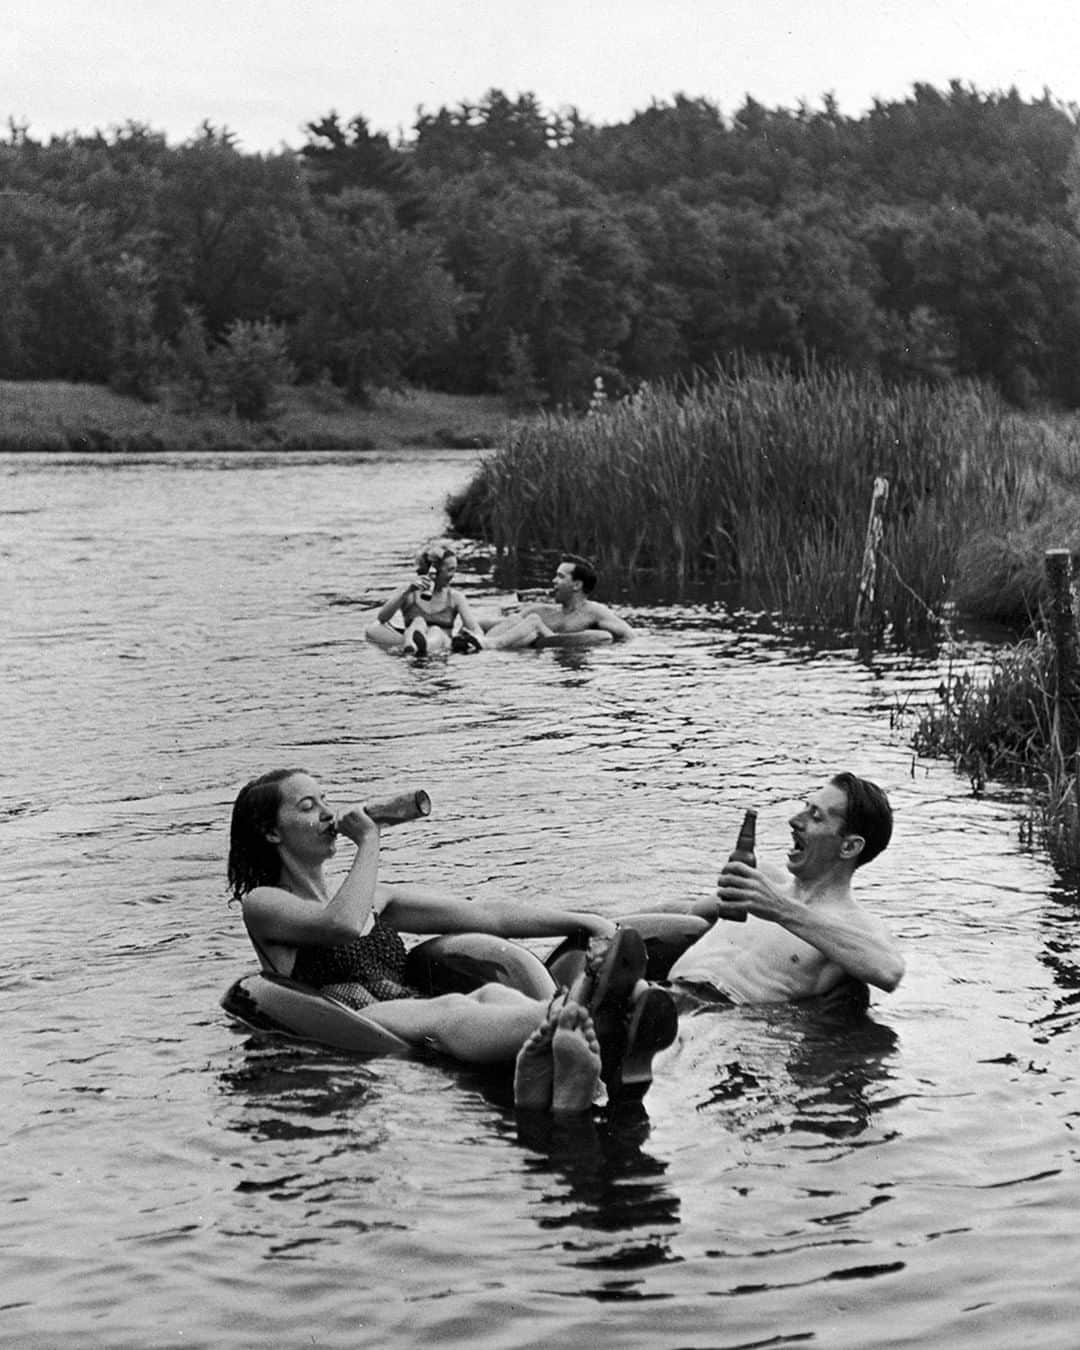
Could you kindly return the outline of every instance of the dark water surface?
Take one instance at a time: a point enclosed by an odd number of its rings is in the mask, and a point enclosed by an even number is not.
[[[914,761],[893,711],[924,696],[941,675],[930,663],[895,658],[870,669],[845,652],[809,652],[710,606],[632,609],[643,636],[630,647],[579,653],[491,653],[416,664],[363,642],[360,617],[408,570],[413,547],[442,528],[442,501],[471,471],[471,454],[410,451],[395,455],[78,460],[0,457],[0,729],[1,1011],[0,1344],[24,1347],[295,1346],[664,1347],[1071,1347],[1078,1343],[1080,916],[1041,854],[1021,845],[1018,804],[978,799],[944,766]],[[864,1025],[840,1029],[797,1009],[726,1010],[693,1018],[648,1098],[648,1115],[542,1136],[521,1132],[497,1080],[423,1061],[368,1061],[250,1038],[219,1011],[220,993],[254,962],[223,881],[228,807],[245,778],[279,763],[307,765],[341,802],[415,782],[433,796],[431,821],[386,834],[384,873],[479,897],[517,896],[616,914],[710,891],[746,804],[758,805],[760,850],[786,849],[790,805],[834,769],[850,767],[882,781],[898,808],[895,845],[860,878],[862,893],[902,938],[910,973]],[[476,573],[463,583],[492,612],[507,598]]]

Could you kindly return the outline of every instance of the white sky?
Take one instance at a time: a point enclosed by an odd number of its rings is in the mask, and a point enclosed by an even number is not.
[[[418,106],[430,111],[479,99],[493,86],[511,97],[531,91],[548,112],[574,107],[593,123],[622,122],[654,100],[669,101],[677,93],[706,98],[731,114],[748,94],[769,107],[819,106],[825,92],[834,92],[844,113],[857,117],[877,98],[903,99],[917,80],[943,89],[954,77],[987,93],[1016,85],[1023,97],[1038,97],[1046,87],[1062,103],[1080,102],[1080,0],[786,0],[319,0],[7,0],[0,23],[0,117],[27,124],[35,139],[72,130],[87,132],[141,120],[176,142],[192,136],[204,118],[233,131],[246,151],[303,145],[303,125],[334,109],[346,120],[357,114],[393,137],[410,132]]]

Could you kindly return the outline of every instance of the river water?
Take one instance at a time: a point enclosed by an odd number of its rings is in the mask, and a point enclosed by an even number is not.
[[[1078,1337],[1080,915],[1041,853],[1024,843],[1020,802],[978,798],[945,766],[912,759],[909,716],[942,674],[935,661],[813,650],[719,604],[623,606],[642,634],[632,645],[584,652],[489,653],[417,663],[364,642],[361,616],[408,572],[414,547],[443,528],[442,504],[475,464],[471,453],[410,450],[392,454],[78,459],[0,458],[1,647],[0,870],[3,945],[0,1170],[0,1344],[23,1347],[618,1347],[1073,1347]],[[500,1078],[421,1060],[366,1060],[251,1037],[218,1008],[225,987],[255,964],[223,879],[229,805],[246,778],[280,763],[308,766],[340,803],[414,783],[432,794],[431,820],[386,834],[384,875],[448,887],[454,894],[546,900],[615,915],[709,892],[747,804],[759,807],[759,851],[785,850],[790,806],[840,767],[870,775],[889,789],[898,817],[893,847],[859,877],[861,894],[902,940],[909,974],[861,1026],[835,1027],[799,1008],[727,1010],[691,1018],[647,1100],[647,1114],[545,1133],[518,1126]],[[509,598],[479,562],[459,580],[489,613]]]

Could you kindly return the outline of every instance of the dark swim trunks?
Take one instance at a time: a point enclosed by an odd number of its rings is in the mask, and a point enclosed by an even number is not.
[[[291,978],[333,996],[356,1010],[392,999],[421,997],[420,992],[404,983],[402,979],[406,957],[406,949],[398,931],[376,914],[371,931],[346,943],[331,947],[303,946],[298,948]]]

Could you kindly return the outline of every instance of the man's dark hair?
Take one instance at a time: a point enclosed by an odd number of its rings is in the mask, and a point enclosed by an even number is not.
[[[596,570],[588,560],[576,555],[564,554],[560,562],[572,564],[572,579],[582,583],[583,593],[590,594],[596,586],[598,578]]]
[[[893,824],[892,809],[885,792],[873,782],[843,771],[829,781],[844,792],[847,800],[845,833],[859,835],[865,840],[864,846],[855,863],[856,868],[871,861],[886,848],[891,839]]]

